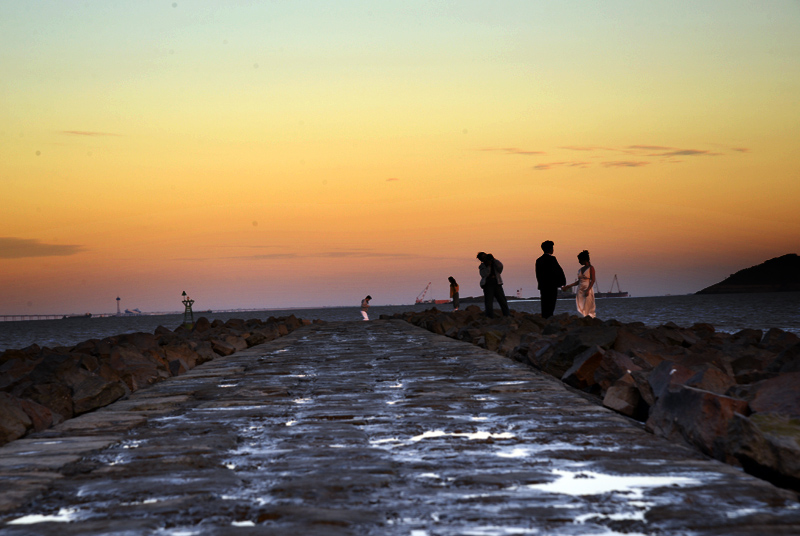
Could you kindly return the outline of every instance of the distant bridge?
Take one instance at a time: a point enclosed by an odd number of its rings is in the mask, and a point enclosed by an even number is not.
[[[22,315],[0,315],[0,321],[16,321],[37,320],[60,319],[67,315],[45,314],[26,314]]]

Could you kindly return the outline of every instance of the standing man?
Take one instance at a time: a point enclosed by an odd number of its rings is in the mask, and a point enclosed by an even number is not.
[[[535,266],[538,285],[540,291],[541,309],[542,317],[546,319],[553,315],[556,305],[558,289],[566,284],[566,277],[556,258],[553,254],[554,248],[554,243],[548,240],[540,244],[544,254],[537,259]]]
[[[369,295],[367,295],[361,302],[361,313],[364,321],[368,321],[369,319],[368,314],[368,310],[370,306],[369,301],[373,298]]]
[[[476,257],[481,261],[479,268],[481,278],[480,285],[484,292],[485,308],[485,315],[489,318],[494,318],[493,303],[496,298],[501,309],[503,316],[510,316],[509,310],[503,288],[503,284],[501,276],[503,269],[503,265],[490,254],[483,252],[479,252]]]

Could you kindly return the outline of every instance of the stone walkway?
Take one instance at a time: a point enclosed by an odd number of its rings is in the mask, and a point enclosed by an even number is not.
[[[795,495],[642,431],[639,425],[593,404],[556,381],[489,351],[433,334],[400,321],[329,323],[305,327],[279,340],[205,364],[184,375],[156,385],[104,409],[71,420],[58,427],[0,448],[0,535],[117,535],[326,534],[431,536],[435,535],[596,534],[800,534],[800,508]]]

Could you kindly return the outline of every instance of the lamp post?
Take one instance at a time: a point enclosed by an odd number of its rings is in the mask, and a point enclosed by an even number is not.
[[[182,302],[185,307],[184,313],[183,324],[187,329],[191,329],[193,325],[193,316],[192,307],[194,300],[187,295],[184,290],[182,294],[183,299]]]

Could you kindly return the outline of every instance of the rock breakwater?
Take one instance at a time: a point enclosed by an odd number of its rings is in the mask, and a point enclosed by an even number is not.
[[[0,355],[0,446],[35,431],[41,431],[71,418],[107,405],[142,388],[183,373],[218,356],[227,356],[244,349],[281,337],[310,322],[291,315],[287,317],[243,320],[237,319],[210,321],[203,316],[189,330],[182,325],[173,331],[160,325],[153,334],[140,332],[99,339],[88,340],[71,347],[41,347],[34,345],[18,350],[7,350]]]
[[[766,331],[746,329],[734,334],[719,333],[710,324],[697,324],[687,329],[671,323],[656,327],[561,314],[546,320],[537,314],[513,312],[510,317],[487,319],[476,305],[461,311],[444,313],[434,308],[423,312],[397,314],[387,318],[401,319],[439,334],[472,343],[543,371],[592,396],[598,403],[644,423],[647,430],[659,436],[685,443],[718,460],[743,467],[745,471],[781,486],[800,491],[800,337],[775,328]]]

